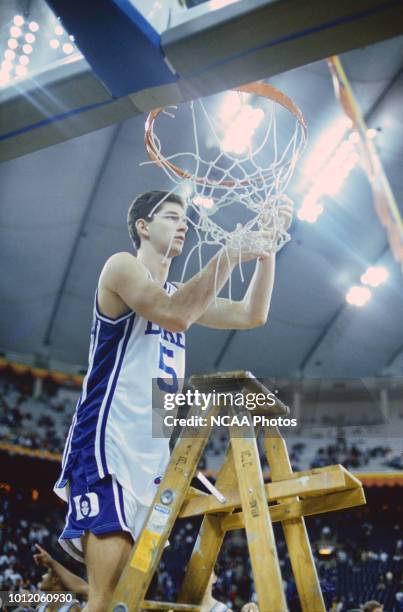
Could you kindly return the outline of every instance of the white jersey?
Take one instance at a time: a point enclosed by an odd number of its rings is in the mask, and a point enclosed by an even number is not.
[[[173,333],[163,329],[132,311],[116,319],[112,319],[100,313],[95,297],[94,315],[89,356],[89,367],[83,383],[83,387],[66,443],[62,463],[62,472],[54,491],[64,499],[68,499],[65,489],[77,458],[84,466],[88,485],[110,474],[115,475],[119,483],[130,491],[141,504],[150,505],[155,492],[155,486],[165,469],[169,460],[169,439],[152,437],[152,382],[154,378],[160,389],[174,393],[180,390],[185,368],[185,333]],[[177,288],[169,282],[163,287],[171,295]]]

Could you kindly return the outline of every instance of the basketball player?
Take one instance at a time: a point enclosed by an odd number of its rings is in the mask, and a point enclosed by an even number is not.
[[[169,460],[169,440],[151,437],[152,379],[156,379],[161,390],[173,393],[179,391],[179,380],[185,377],[185,331],[194,323],[221,329],[249,329],[264,324],[268,314],[274,278],[275,257],[262,250],[241,252],[241,261],[257,260],[255,272],[243,300],[238,303],[216,298],[239,261],[238,249],[217,253],[198,274],[179,287],[167,281],[171,261],[182,252],[187,230],[185,202],[178,196],[159,191],[152,191],[137,197],[128,211],[128,229],[137,253],[120,252],[109,258],[101,272],[95,297],[88,370],[64,450],[61,475],[55,486],[55,492],[68,502],[68,512],[60,543],[76,559],[85,560],[89,584],[88,611],[104,612],[128,559],[134,540],[138,537],[162,476]],[[280,211],[286,228],[290,225],[292,217],[291,205],[284,203]]]

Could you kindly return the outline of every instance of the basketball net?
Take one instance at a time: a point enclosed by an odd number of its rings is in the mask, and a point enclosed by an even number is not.
[[[290,201],[285,192],[290,182],[297,162],[306,144],[307,128],[302,112],[287,96],[275,88],[262,82],[256,82],[223,94],[231,97],[226,116],[220,118],[212,109],[214,105],[211,99],[193,101],[179,108],[187,107],[188,129],[192,135],[194,150],[181,152],[164,150],[156,131],[156,122],[164,117],[176,122],[176,128],[183,130],[182,118],[177,117],[178,107],[158,108],[149,114],[145,127],[145,144],[150,160],[144,164],[158,164],[169,178],[174,186],[152,212],[173,194],[185,195],[188,202],[187,223],[194,229],[197,241],[188,254],[184,263],[181,281],[184,280],[189,262],[196,255],[200,270],[202,267],[202,249],[207,245],[221,247],[223,254],[230,248],[239,250],[240,262],[242,250],[257,249],[272,253],[279,251],[290,238],[279,211],[282,204]],[[235,223],[234,218],[242,220]]]

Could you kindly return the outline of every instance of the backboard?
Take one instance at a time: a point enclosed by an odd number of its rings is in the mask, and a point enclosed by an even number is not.
[[[382,0],[358,0],[352,4],[325,3],[315,0],[303,3],[293,0],[214,0],[196,4],[190,0],[149,2],[142,0],[83,0],[79,3],[68,3],[63,0],[36,0],[31,2],[20,26],[14,24],[20,5],[16,0],[1,4],[3,61],[0,83],[0,161],[13,158],[109,125],[154,108],[202,97],[274,75],[325,57],[396,35],[402,31],[401,3]],[[40,27],[35,33],[28,28],[34,21]],[[27,42],[26,37],[29,33],[35,37],[34,44]],[[30,44],[34,51],[26,54],[23,47]],[[28,57],[28,64],[20,64],[22,54]]]

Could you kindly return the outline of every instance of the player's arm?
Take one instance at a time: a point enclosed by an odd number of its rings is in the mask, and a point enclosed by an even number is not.
[[[100,282],[103,288],[113,292],[119,296],[128,307],[140,315],[172,332],[184,331],[193,323],[198,320],[223,287],[238,260],[238,252],[226,252],[221,249],[200,272],[185,283],[172,295],[168,295],[160,285],[149,278],[142,263],[129,253],[119,253],[111,257],[106,264],[100,278]],[[268,255],[260,251],[245,255],[245,260]]]
[[[232,301],[222,298],[217,298],[196,322],[199,324],[218,329],[249,329],[266,324],[270,306],[275,274],[275,253],[270,256],[263,258],[258,258],[253,276],[243,300],[239,301]],[[279,206],[279,216],[283,221],[284,229],[288,229],[292,221],[293,205],[289,199],[283,196],[283,202]]]
[[[38,544],[36,544],[36,547],[39,552],[34,555],[34,560],[37,565],[44,565],[52,569],[52,570],[59,578],[63,584],[66,590],[71,592],[83,599],[87,600],[88,598],[89,587],[87,582],[70,571],[60,563],[53,558],[49,553]]]
[[[266,323],[270,306],[275,274],[275,254],[265,259],[257,261],[255,270],[247,291],[242,301],[230,301],[229,299],[218,298],[212,303],[195,323],[208,327],[218,329],[249,329],[263,325]]]
[[[53,559],[52,570],[58,575],[66,590],[71,592],[77,595],[81,599],[87,600],[89,592],[89,586],[87,582],[83,579],[70,571],[60,563]]]

